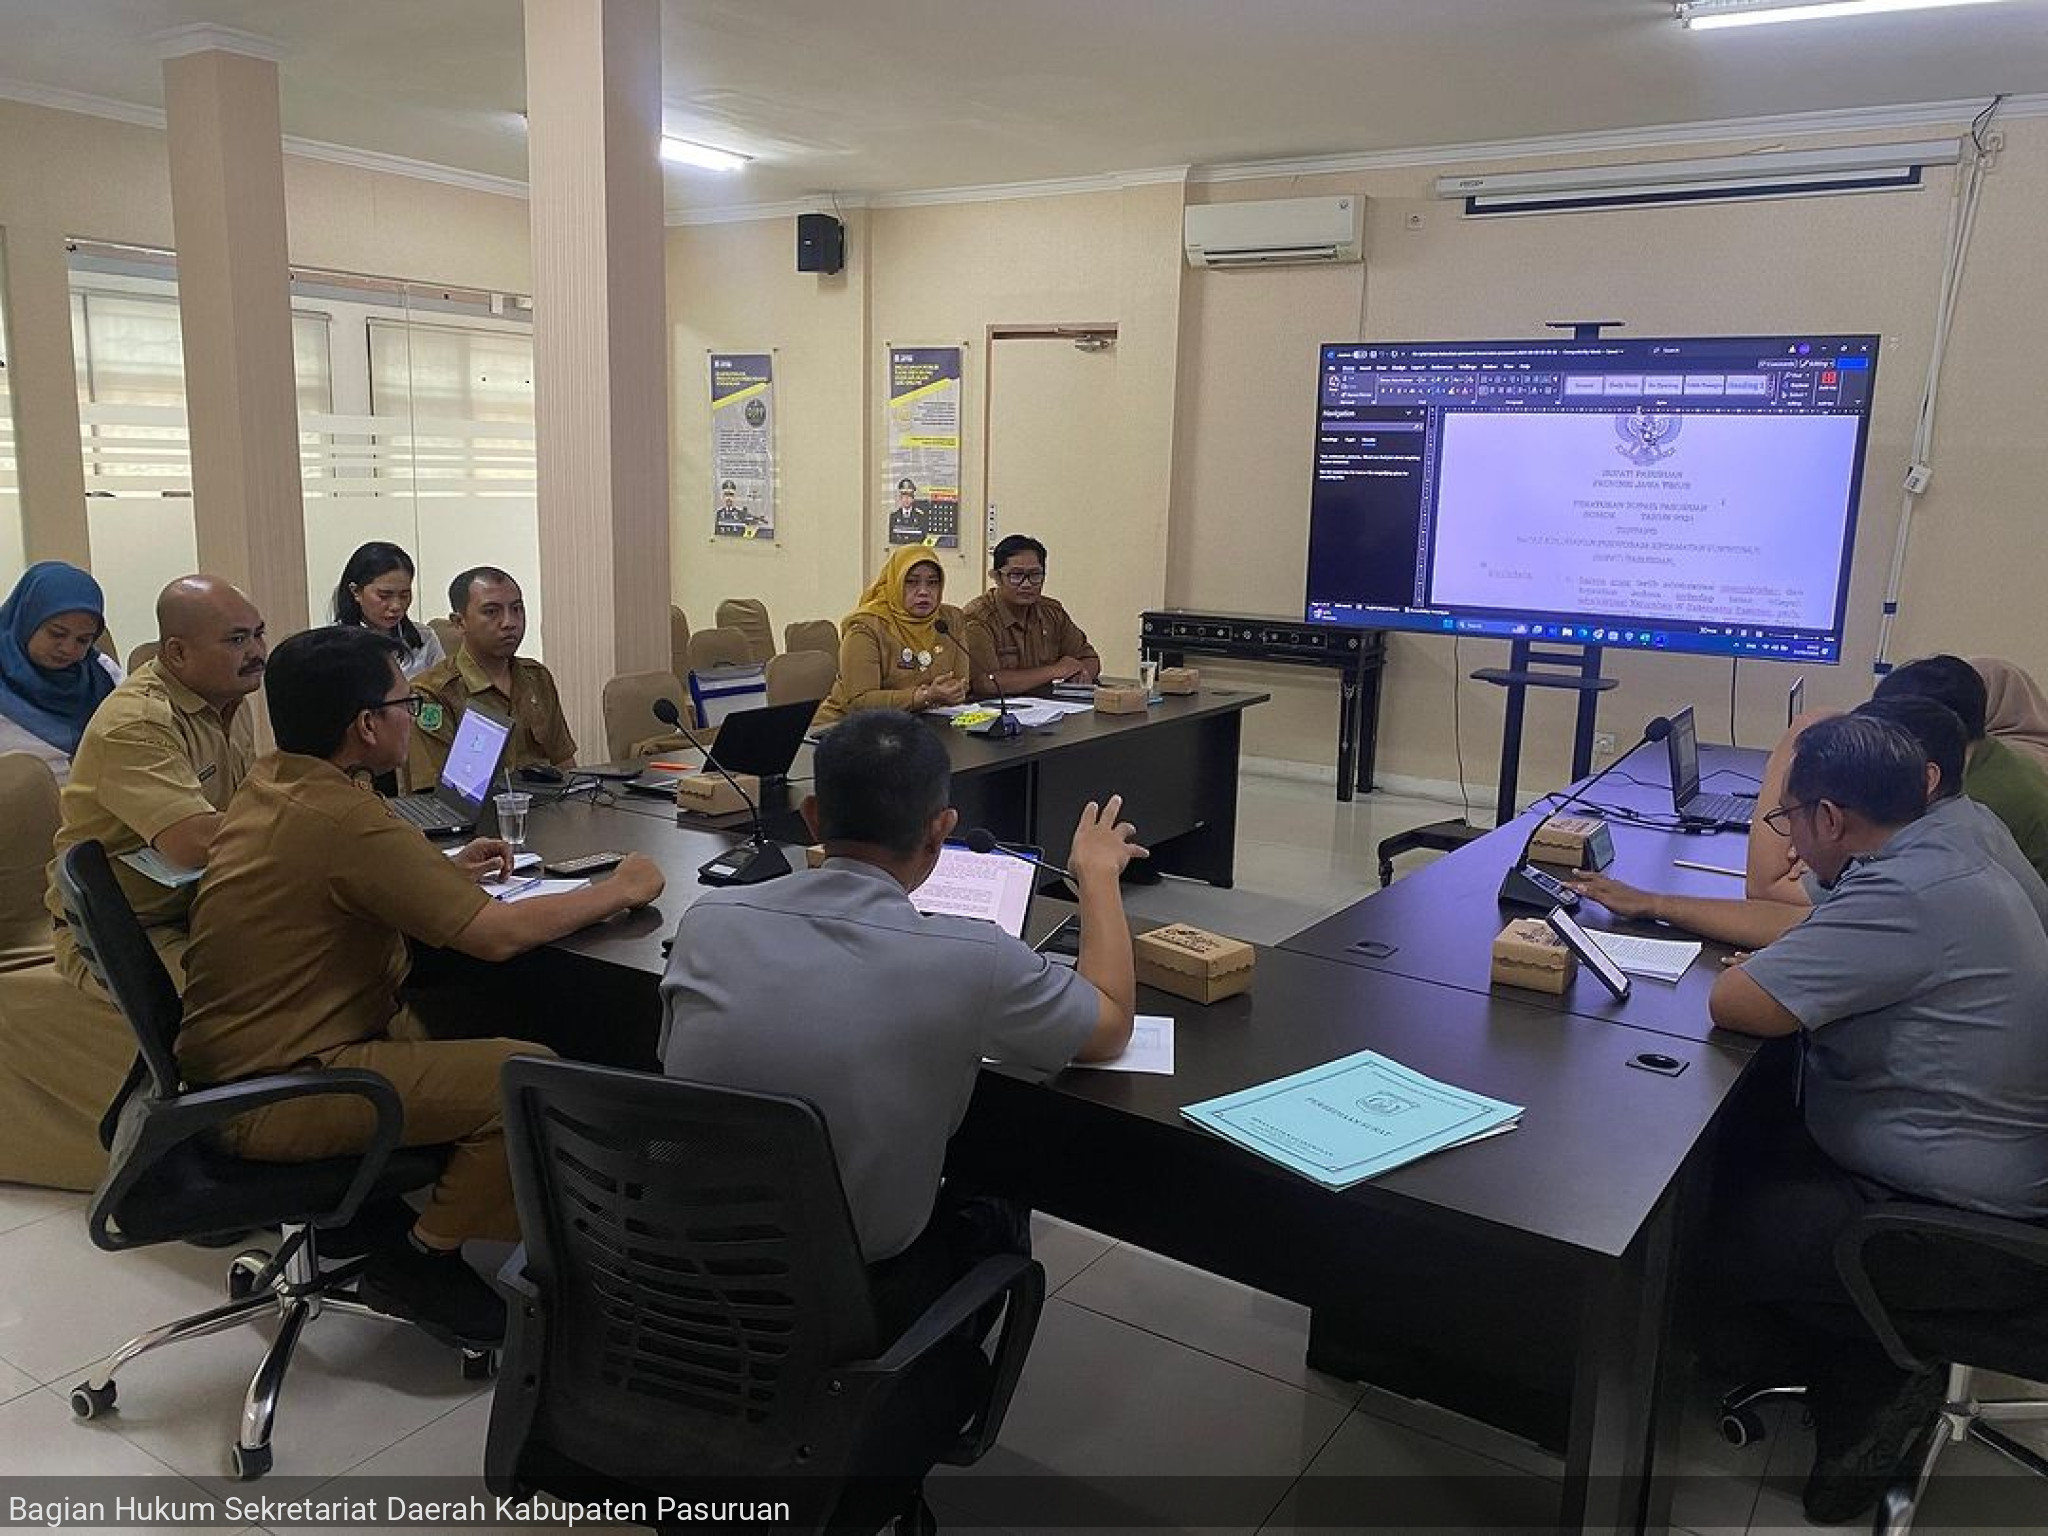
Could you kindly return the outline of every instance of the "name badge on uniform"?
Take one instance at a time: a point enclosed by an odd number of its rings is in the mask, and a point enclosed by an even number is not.
[[[218,765],[209,763],[198,770],[197,775],[197,782],[203,784],[216,774]]]

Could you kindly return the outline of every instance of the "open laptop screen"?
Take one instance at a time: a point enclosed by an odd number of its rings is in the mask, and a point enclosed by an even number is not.
[[[1695,719],[1693,709],[1688,707],[1673,713],[1670,718],[1671,728],[1668,737],[1668,759],[1674,803],[1681,809],[1699,790],[1700,778]]]
[[[445,797],[452,797],[471,809],[479,807],[488,794],[511,730],[510,723],[472,705],[462,711],[456,734],[438,784]]]
[[[978,853],[962,845],[948,843],[943,849],[932,873],[910,898],[920,912],[964,917],[992,922],[1014,937],[1023,938],[1039,866],[1030,857],[1001,852]]]

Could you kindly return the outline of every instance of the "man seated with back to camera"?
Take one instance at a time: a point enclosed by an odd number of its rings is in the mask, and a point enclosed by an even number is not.
[[[2011,876],[2048,932],[2048,885],[2029,863],[2000,819],[1964,793],[1965,726],[1948,707],[1925,695],[1901,694],[1866,702],[1853,712],[1855,716],[1889,721],[1912,735],[1926,757],[1927,793],[1926,820],[1963,853],[1974,848],[1985,864]],[[1624,918],[1657,921],[1745,949],[1762,948],[1798,924],[1828,893],[1803,866],[1798,880],[1778,886],[1782,895],[1773,899],[1701,897],[1644,891],[1600,873],[1580,873],[1572,878],[1572,888]],[[1773,805],[1782,797],[1783,774],[1769,776]]]
[[[366,1302],[445,1337],[486,1344],[502,1336],[503,1303],[459,1257],[468,1239],[517,1240],[500,1107],[499,1072],[506,1058],[547,1052],[520,1039],[418,1039],[400,999],[410,966],[408,939],[488,961],[502,961],[656,898],[664,886],[659,869],[642,855],[629,855],[607,880],[513,904],[493,900],[476,882],[510,872],[510,849],[496,838],[474,841],[452,859],[394,813],[369,782],[406,759],[419,698],[406,687],[400,643],[356,626],[334,626],[293,635],[271,655],[266,699],[278,750],[257,762],[213,839],[210,869],[192,910],[184,1020],[176,1045],[181,1069],[193,1084],[216,1084],[309,1066],[368,1069],[388,1078],[404,1103],[403,1146],[453,1144],[447,1163],[409,1234],[402,1220],[372,1248],[361,1286]],[[367,1145],[374,1117],[360,1098],[330,1096],[279,1103],[238,1118],[222,1134],[231,1152],[254,1161],[296,1162],[346,1155]]]
[[[1827,895],[1801,924],[1717,977],[1709,1003],[1716,1026],[1759,1037],[1800,1036],[1800,1117],[1733,1149],[1715,1229],[1716,1298],[1774,1327],[1770,1365],[1804,1371],[1816,1430],[1816,1459],[1803,1496],[1810,1519],[1851,1519],[1874,1503],[1907,1439],[1940,1401],[1940,1372],[1910,1376],[1895,1367],[1854,1309],[1833,1263],[1833,1243],[1848,1221],[1889,1200],[1911,1199],[2028,1221],[2048,1217],[2048,1032],[2039,1001],[2048,994],[2048,936],[2016,880],[1989,862],[1965,817],[1925,814],[1927,752],[1900,725],[1864,714],[1821,720],[1802,734],[1787,775],[1785,797],[1768,812]],[[1900,1275],[1900,1304],[1954,1305],[1952,1274]]]
[[[430,790],[445,765],[463,711],[474,701],[512,724],[501,765],[509,772],[535,768],[558,772],[573,765],[578,747],[565,719],[554,679],[544,664],[519,656],[528,621],[520,583],[501,569],[481,565],[459,574],[449,585],[450,613],[461,629],[462,641],[455,654],[413,677],[411,687],[424,699],[410,754],[408,780],[413,790]]]
[[[827,1125],[886,1338],[893,1338],[973,1262],[1003,1251],[1029,1251],[1028,1214],[1006,1203],[941,1186],[946,1144],[963,1119],[984,1055],[1051,1073],[1072,1062],[1119,1056],[1130,1039],[1135,1002],[1133,955],[1118,882],[1127,863],[1144,856],[1115,796],[1083,810],[1067,859],[1079,889],[1081,940],[1077,966],[1058,965],[989,923],[917,912],[909,896],[929,877],[959,814],[949,807],[950,764],[939,738],[905,712],[883,709],[852,714],[817,747],[814,788],[801,812],[828,855],[822,865],[767,884],[708,892],[680,920],[663,983],[662,1057],[666,1074],[703,1083],[801,1097],[816,1107]]]

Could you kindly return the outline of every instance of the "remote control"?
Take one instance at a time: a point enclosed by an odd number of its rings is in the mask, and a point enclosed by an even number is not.
[[[621,862],[626,855],[615,852],[600,852],[549,862],[546,866],[547,874],[564,878],[580,877],[604,872],[615,867]]]

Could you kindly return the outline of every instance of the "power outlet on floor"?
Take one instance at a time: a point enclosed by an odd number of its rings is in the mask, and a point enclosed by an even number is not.
[[[1593,738],[1593,754],[1595,758],[1611,758],[1617,750],[1616,736],[1610,732],[1597,732]]]

